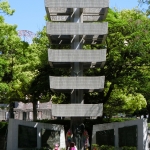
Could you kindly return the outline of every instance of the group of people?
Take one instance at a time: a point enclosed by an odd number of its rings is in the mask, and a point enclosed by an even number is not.
[[[69,129],[66,134],[66,150],[88,150],[89,146],[90,146],[89,141],[89,137],[88,133],[85,128],[85,125],[83,124],[79,124],[81,125],[73,125],[72,128]],[[56,143],[55,146],[54,150],[60,150],[59,147],[58,143],[57,145]]]
[[[79,125],[72,126],[72,129],[69,129],[67,133],[66,134],[66,142],[67,150],[75,150],[79,149],[80,150],[84,150],[88,149],[89,145],[90,147],[89,142],[89,137],[88,133],[85,129],[85,125],[83,123]]]

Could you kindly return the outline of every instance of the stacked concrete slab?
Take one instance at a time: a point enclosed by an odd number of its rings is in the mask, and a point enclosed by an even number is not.
[[[50,81],[50,88],[55,92],[71,92],[71,97],[70,104],[52,104],[52,115],[62,117],[92,117],[101,116],[103,111],[103,104],[84,104],[83,96],[84,92],[99,92],[104,89],[105,76],[89,77],[83,76],[83,69],[88,68],[103,67],[106,60],[106,49],[92,50],[83,50],[83,45],[90,44],[101,44],[105,39],[108,32],[108,26],[107,22],[102,22],[106,17],[108,9],[109,4],[109,0],[45,0],[45,6],[48,18],[49,18],[50,22],[47,22],[47,34],[51,44],[61,45],[64,44],[69,44],[71,49],[48,49],[48,59],[51,67],[61,67],[71,68],[71,77],[66,77],[58,76],[60,77],[51,76],[49,77]]]

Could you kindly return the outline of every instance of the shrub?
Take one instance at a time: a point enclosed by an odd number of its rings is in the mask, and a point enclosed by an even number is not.
[[[98,144],[92,144],[92,150],[99,150],[99,148],[100,148]]]
[[[123,146],[121,150],[136,150],[136,147],[130,147],[124,146],[124,148]]]
[[[0,133],[4,134],[4,132],[5,134],[7,129],[8,123],[6,122],[0,122]]]
[[[118,148],[113,147],[115,146],[102,145],[101,147],[100,145],[100,150],[118,150]]]
[[[100,146],[97,144],[92,144],[92,150],[136,150],[136,147],[130,147],[126,146],[119,148],[113,146],[105,145]]]

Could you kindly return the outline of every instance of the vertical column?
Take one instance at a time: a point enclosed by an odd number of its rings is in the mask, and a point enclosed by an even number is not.
[[[84,103],[83,96],[83,90],[79,89],[73,89],[71,93],[71,103]],[[74,76],[83,76],[83,64],[79,62],[74,62],[72,65],[72,70],[71,75]],[[82,49],[83,46],[82,41],[82,36],[80,35],[73,35],[73,39],[72,41],[71,48],[75,50],[79,50]],[[83,23],[82,14],[81,9],[79,8],[74,8],[73,11],[74,9],[72,16],[71,21],[75,23]],[[82,123],[84,118],[82,117],[72,117],[71,120],[71,126],[72,132],[76,132],[75,131],[78,125]],[[83,140],[82,137],[77,137],[80,135],[75,135],[74,133],[73,140],[76,144],[76,145],[79,150],[83,149],[83,143],[81,141]]]
[[[40,149],[42,145],[41,142],[41,126],[39,124],[37,127],[37,148]]]
[[[143,119],[139,119],[138,123],[136,124],[138,124],[137,133],[138,133],[137,136],[138,136],[137,139],[137,150],[145,150],[144,143],[145,143],[144,138],[144,133],[145,135],[144,130],[144,128]]]
[[[84,103],[83,98],[83,90],[75,90],[73,89],[71,93],[71,103]],[[72,70],[71,75],[74,76],[83,76],[83,67],[82,63],[78,62],[74,62],[72,65]],[[83,46],[82,41],[82,37],[78,35],[75,35],[71,38],[73,38],[71,46],[71,48],[75,50],[79,50],[82,49]],[[71,21],[77,23],[82,23],[83,21],[82,13],[80,8],[75,8],[74,7],[72,16]]]
[[[23,120],[23,111],[21,109],[19,113],[20,114],[19,117],[20,120]]]
[[[115,136],[114,134],[115,138],[115,147],[119,147],[119,131],[118,133],[119,126],[117,124],[114,128],[114,132]]]

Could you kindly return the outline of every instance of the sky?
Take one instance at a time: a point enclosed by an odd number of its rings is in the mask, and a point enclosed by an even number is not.
[[[10,4],[11,8],[15,9],[15,14],[14,12],[13,16],[5,16],[5,22],[6,22],[13,25],[15,24],[18,26],[17,29],[18,30],[28,30],[34,33],[35,33],[38,31],[42,30],[43,26],[47,25],[44,19],[45,14],[46,15],[44,4],[44,0],[8,0],[9,4]],[[126,9],[130,9],[134,8],[138,6],[138,0],[110,0],[110,4],[109,6],[110,8],[114,8],[114,7],[118,9],[119,10]]]

